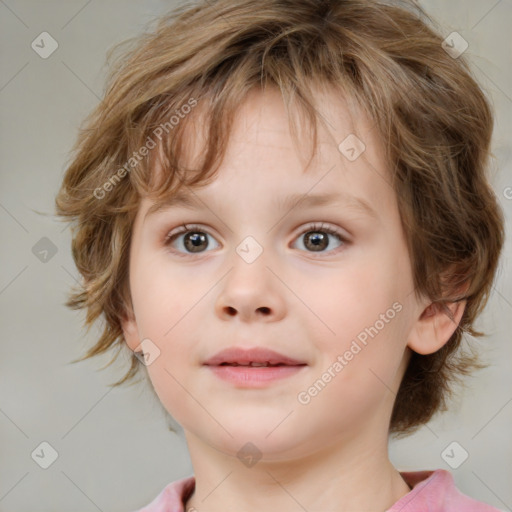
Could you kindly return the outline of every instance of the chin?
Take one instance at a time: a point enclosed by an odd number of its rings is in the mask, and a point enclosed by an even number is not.
[[[234,455],[240,458],[251,457],[267,461],[276,461],[283,460],[299,456],[303,449],[305,439],[297,438],[297,432],[300,430],[296,427],[291,429],[280,426],[272,432],[276,425],[270,426],[261,424],[250,428],[242,428],[239,426],[232,428],[226,427],[233,437],[224,432],[221,438],[216,437],[212,439],[211,430],[208,434],[208,441],[215,449],[232,456]]]

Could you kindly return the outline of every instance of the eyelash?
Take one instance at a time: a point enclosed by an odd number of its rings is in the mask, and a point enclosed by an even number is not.
[[[348,244],[348,240],[338,231],[329,227],[324,227],[323,223],[314,223],[299,233],[298,238],[306,233],[320,231],[338,237],[342,244],[340,247],[329,251],[319,251],[320,254],[326,253],[336,253]],[[192,224],[191,225],[181,224],[181,230],[176,232],[167,234],[164,240],[164,245],[167,247],[180,235],[190,232],[199,232],[208,234],[211,236],[205,229],[198,225]],[[194,256],[194,253],[183,253],[178,251],[172,250],[172,252],[180,257],[185,257]],[[199,255],[205,254],[200,252],[195,254]],[[314,255],[314,251],[307,251]]]

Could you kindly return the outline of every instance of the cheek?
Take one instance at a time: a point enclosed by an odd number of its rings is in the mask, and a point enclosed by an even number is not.
[[[320,324],[319,332],[329,344],[336,340],[341,341],[353,338],[377,322],[381,325],[380,317],[388,311],[388,317],[392,318],[396,316],[393,304],[401,301],[404,295],[400,284],[394,275],[385,268],[360,262],[349,269],[344,269],[333,279],[331,274],[322,281],[317,281],[317,285],[314,289],[309,282],[304,284],[304,290],[309,290],[306,302],[310,309],[318,318],[314,319]],[[313,294],[310,290],[316,290]]]
[[[319,326],[317,330],[309,329],[314,335],[313,341],[322,357],[321,362],[322,368],[329,368],[342,356],[343,376],[338,382],[348,381],[353,382],[365,375],[360,384],[370,384],[378,379],[372,372],[387,382],[392,381],[403,356],[410,320],[407,313],[409,301],[408,297],[412,286],[402,265],[402,271],[397,270],[396,255],[381,252],[378,257],[366,256],[357,259],[357,263],[339,273],[336,279],[325,282],[314,296],[310,295],[310,307],[323,322],[313,316],[311,322],[316,322]]]
[[[378,414],[378,410],[384,411],[395,398],[401,378],[400,367],[404,354],[405,317],[400,317],[404,309],[397,313],[395,309],[389,309],[388,323],[365,324],[369,327],[360,329],[360,320],[346,315],[339,322],[340,334],[334,341],[319,337],[318,340],[325,345],[319,348],[324,354],[313,377],[304,389],[304,394],[311,394],[311,402],[303,409],[307,414],[325,418],[326,423],[333,423],[333,436],[340,425],[345,426],[367,423],[372,415]],[[342,320],[347,328],[343,332]]]
[[[193,387],[187,380],[187,375],[179,370],[186,365],[173,356],[177,354],[166,354],[147,368],[151,384],[162,405],[181,426],[187,426],[189,422],[190,418],[197,418],[201,413],[201,409],[198,405],[198,402],[192,398],[191,391],[195,396],[199,396],[200,404],[202,397],[198,393],[193,391]]]
[[[182,268],[165,264],[165,258],[156,258],[146,263],[138,266],[138,271],[134,276],[132,284],[134,303],[141,335],[151,337],[150,333],[157,338],[165,340],[172,336],[179,324],[187,320],[194,308],[210,288],[209,281],[204,279],[198,279],[197,274]]]
[[[140,304],[142,325],[141,334],[153,341],[158,348],[159,355],[147,368],[151,383],[162,404],[180,424],[184,424],[191,413],[197,414],[197,404],[186,391],[194,389],[194,383],[190,379],[192,373],[191,368],[197,364],[197,349],[198,339],[194,336],[197,319],[194,315],[194,306],[198,300],[197,296],[192,293],[176,293],[169,289],[171,293],[161,293],[161,284],[156,286],[155,293],[148,293],[146,302]]]

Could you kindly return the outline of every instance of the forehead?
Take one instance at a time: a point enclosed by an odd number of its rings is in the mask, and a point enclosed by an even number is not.
[[[318,125],[318,146],[316,155],[307,167],[313,140],[312,132],[308,131],[304,118],[295,117],[298,129],[298,147],[290,132],[288,113],[279,90],[270,89],[264,92],[251,91],[235,116],[224,158],[213,182],[205,186],[180,190],[178,204],[193,206],[202,200],[208,202],[220,196],[227,201],[241,195],[244,190],[268,199],[273,205],[294,203],[297,198],[316,195],[338,195],[344,199],[357,198],[364,204],[374,206],[374,211],[395,207],[394,191],[391,186],[391,177],[384,158],[383,144],[373,123],[354,102],[329,89],[319,89],[315,92],[316,110],[321,121]],[[208,139],[200,113],[187,126],[185,164],[193,168]],[[144,215],[150,210],[156,210],[173,202],[172,195],[158,203],[149,197],[143,198],[141,206]],[[153,171],[160,175],[163,169],[156,167]],[[297,111],[292,110],[291,115],[296,117]]]

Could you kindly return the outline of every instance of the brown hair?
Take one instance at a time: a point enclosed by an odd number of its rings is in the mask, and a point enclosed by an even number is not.
[[[413,352],[394,404],[389,432],[404,436],[429,420],[435,412],[445,409],[452,382],[482,366],[474,352],[464,353],[461,346],[463,332],[482,337],[473,324],[489,298],[504,238],[504,218],[486,175],[493,124],[492,109],[463,57],[452,58],[442,46],[443,38],[427,23],[436,24],[416,4],[365,0],[204,0],[201,4],[181,6],[159,20],[156,28],[126,42],[134,45],[119,56],[111,68],[104,99],[84,122],[56,200],[57,215],[76,221],[72,227],[72,254],[84,282],[66,301],[67,307],[87,309],[85,324],[89,327],[103,314],[105,327],[97,343],[78,361],[100,354],[118,344],[118,351],[129,350],[123,338],[121,318],[129,314],[131,303],[128,279],[128,264],[132,225],[143,193],[158,198],[175,193],[180,187],[199,185],[213,178],[224,154],[233,118],[250,89],[272,86],[280,90],[286,106],[291,103],[308,116],[316,152],[318,118],[311,86],[323,82],[354,99],[374,123],[385,144],[387,158],[412,261],[416,295],[425,295],[449,314],[448,302],[468,300],[459,326],[443,348],[428,356]],[[181,158],[186,148],[185,127],[200,111],[209,134],[198,169],[185,168]],[[115,387],[133,378],[145,366],[131,353],[131,368]],[[165,171],[160,183],[156,183],[154,170],[156,159]],[[290,118],[292,134],[296,137],[296,127]]]

